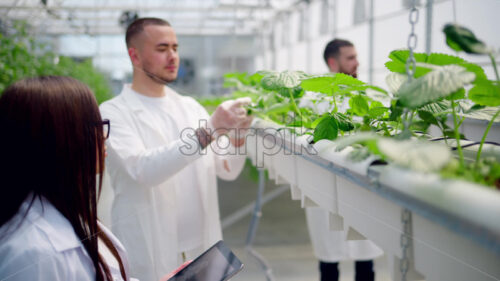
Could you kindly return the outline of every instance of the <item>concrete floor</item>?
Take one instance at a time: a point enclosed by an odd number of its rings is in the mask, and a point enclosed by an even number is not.
[[[304,211],[300,206],[300,201],[292,201],[289,189],[263,206],[262,214],[253,245],[253,249],[266,259],[270,265],[276,281],[286,280],[291,281],[310,281],[319,280],[318,265],[312,249],[306,224]],[[245,251],[244,247],[251,218],[250,214],[233,224],[223,229],[224,240],[244,264],[244,270],[234,277],[233,281],[250,281],[267,280],[264,273],[255,259]],[[250,179],[251,172],[248,165],[238,179],[231,182],[219,181],[219,201],[222,221],[238,210],[254,201],[257,194],[257,182]],[[387,262],[385,256],[375,260],[376,281],[383,281],[390,280],[387,268]],[[353,262],[342,262],[340,265],[341,281],[353,281]],[[267,194],[278,188],[273,182],[267,181],[265,192]]]

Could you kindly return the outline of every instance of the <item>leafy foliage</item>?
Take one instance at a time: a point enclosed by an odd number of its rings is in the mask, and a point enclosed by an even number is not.
[[[477,104],[487,106],[500,106],[500,82],[498,81],[482,80],[474,86],[469,92],[468,98]]]
[[[337,120],[334,116],[328,115],[320,119],[321,120],[316,127],[314,131],[314,141],[316,142],[322,139],[327,139],[332,140],[336,139],[338,135],[339,125]]]
[[[413,53],[417,62],[417,66],[414,78],[419,78],[432,71],[433,66],[458,65],[463,67],[469,71],[474,73],[478,79],[486,79],[486,75],[483,69],[479,65],[468,62],[460,57],[439,53],[433,53],[429,54],[423,53]],[[389,57],[390,61],[386,62],[385,66],[392,72],[395,73],[406,74],[406,62],[409,56],[409,50],[395,50],[390,53]]]
[[[257,72],[261,75],[265,75],[264,76],[261,81],[261,84],[264,89],[277,91],[284,88],[287,89],[291,89],[295,88],[300,85],[300,81],[307,76],[304,72],[298,71],[271,72],[267,72],[261,71],[263,72]]]
[[[500,77],[495,80],[488,80],[482,68],[459,57],[440,53],[416,53],[415,58],[417,62],[415,75],[409,79],[406,73],[406,64],[409,54],[408,50],[397,50],[390,53],[386,67],[392,72],[385,78],[389,92],[347,75],[338,73],[312,76],[296,71],[261,71],[251,76],[245,73],[225,76],[238,90],[234,93],[249,93],[255,103],[248,108],[254,114],[264,119],[273,121],[292,131],[312,135],[315,142],[325,139],[334,141],[337,151],[351,146],[350,158],[361,161],[371,154],[389,162],[422,172],[440,172],[445,176],[452,176],[490,185],[500,185],[500,163],[480,157],[482,145],[493,122],[500,119]],[[465,117],[489,120],[474,163],[465,163],[460,142],[466,137],[458,131]],[[432,124],[440,129],[445,140],[445,145],[427,141],[430,136],[425,133]],[[450,147],[445,146],[451,137],[457,145],[458,159],[453,159]],[[461,30],[460,36],[467,36],[466,46],[477,44],[473,35]],[[448,125],[449,120],[453,121],[453,126]],[[477,46],[472,46],[473,50],[478,51]]]
[[[86,60],[82,62],[76,62],[69,57],[59,56],[48,50],[46,46],[38,42],[33,38],[28,35],[26,23],[18,22],[15,25],[15,32],[9,35],[4,35],[0,34],[0,58],[1,56],[0,67],[2,71],[0,74],[0,94],[11,84],[16,81],[26,77],[53,75],[70,76],[79,80],[88,85],[94,93],[98,102],[100,103],[112,97],[112,91],[106,76],[93,67],[91,60]]]
[[[490,52],[490,51],[484,43],[478,39],[476,37],[472,31],[462,26],[455,24],[446,24],[443,30],[446,36],[446,42],[450,48],[456,51],[464,51],[471,54],[486,54]]]
[[[409,83],[403,85],[399,90],[397,95],[402,104],[410,108],[418,108],[428,103],[433,102],[450,95],[475,79],[475,75],[464,68],[456,65],[446,65],[430,72],[426,75],[420,78],[414,80]]]

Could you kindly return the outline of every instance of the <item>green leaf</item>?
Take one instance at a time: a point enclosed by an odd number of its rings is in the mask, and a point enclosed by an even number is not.
[[[370,105],[370,109],[377,107],[384,107],[384,106],[381,102],[377,101],[372,101]]]
[[[464,68],[456,65],[447,65],[439,68],[422,77],[413,80],[409,83],[404,84],[399,90],[398,95],[400,102],[405,106],[411,108],[417,108],[431,102],[434,102],[450,95],[475,79],[475,75]]]
[[[491,52],[491,51],[483,42],[476,38],[476,37],[472,31],[462,26],[455,24],[446,24],[443,30],[446,36],[446,42],[451,49],[458,51],[463,51],[467,53],[474,54],[487,54]]]
[[[452,154],[450,150],[447,146],[440,144],[426,141],[416,140],[409,140],[399,141],[388,138],[383,138],[378,141],[378,147],[381,153],[385,155],[387,159],[401,166],[408,167],[414,170],[424,172],[433,172],[438,171],[446,165],[452,158]]]
[[[378,87],[365,84],[366,85],[356,85],[350,86],[340,85],[338,91],[334,94],[343,95],[350,94],[354,92],[358,92],[363,91],[372,90],[372,92],[376,92],[385,96],[387,96],[387,92],[381,88]]]
[[[452,101],[450,100],[455,100],[464,99],[465,97],[465,90],[464,88],[460,88],[460,89],[456,91],[446,98],[446,99]]]
[[[316,142],[323,139],[334,140],[338,135],[338,126],[337,119],[333,116],[328,115],[319,122],[314,131],[314,141]]]
[[[390,113],[389,120],[392,121],[397,121],[399,118],[403,113],[403,108],[401,107],[397,104],[391,104],[390,111],[391,109],[391,115]]]
[[[481,108],[464,113],[456,113],[460,116],[479,120],[483,120],[490,121],[498,110],[500,110],[499,106],[495,107],[487,107]],[[497,116],[497,117],[494,122],[500,122],[500,116]]]
[[[415,120],[417,121],[412,121],[410,128],[410,130],[416,131],[419,132],[426,132],[430,126],[431,124],[428,123],[422,120]]]
[[[293,118],[290,123],[287,123],[286,126],[291,127],[300,127],[298,128],[307,127],[305,128],[311,127],[311,123],[307,120],[300,119],[300,117],[295,117],[297,118]]]
[[[452,129],[448,129],[450,128],[443,130],[443,136],[444,136],[450,139],[454,139],[456,138],[455,135],[455,131]],[[465,135],[460,133],[459,136],[459,138],[464,140],[466,139]]]
[[[354,114],[355,114],[359,116],[363,116],[367,114],[369,110],[368,102],[367,102],[366,98],[360,95],[356,95],[349,100],[349,104]]]
[[[255,86],[256,85],[260,85],[260,83],[262,79],[265,76],[263,75],[262,74],[257,72],[258,73],[255,73],[249,77],[250,83],[250,84]]]
[[[408,77],[406,75],[399,73],[389,73],[391,74],[387,75],[385,80],[388,88],[391,93],[397,93],[403,84],[407,81],[408,81]]]
[[[409,50],[393,50],[389,55],[390,61],[386,62],[385,65],[391,72],[400,73],[405,73],[406,71],[406,62],[408,58],[409,54]],[[418,61],[422,61],[417,58],[422,55],[419,53],[414,53],[415,59]]]
[[[336,84],[343,85],[353,86],[358,85],[364,85],[365,83],[349,75],[341,73],[337,73],[335,74]]]
[[[487,80],[487,77],[483,68],[480,66],[476,64],[467,62],[462,63],[458,64],[459,65],[466,68],[468,71],[473,72],[476,76],[476,80]]]
[[[418,116],[424,121],[430,124],[432,124],[438,126],[438,122],[437,120],[432,113],[429,112],[424,110],[418,110]]]
[[[277,103],[265,108],[263,112],[265,114],[273,114],[288,113],[291,109],[291,108],[289,103]]]
[[[367,97],[374,101],[381,102],[385,104],[389,104],[392,98],[392,94],[389,94],[387,91],[383,92],[375,91],[369,88],[365,91]]]
[[[441,100],[436,102],[427,104],[419,108],[425,111],[427,111],[431,113],[435,116],[442,115],[446,115],[451,113],[452,112],[451,108],[451,104],[449,101],[445,100]]]
[[[384,92],[384,90],[374,86],[370,86],[359,80],[349,75],[341,73],[337,73],[335,74],[330,74],[319,76],[314,77],[302,80],[301,85],[302,88],[307,91],[322,93],[327,95],[340,94],[357,90],[364,90],[368,88],[373,88],[376,90]],[[338,88],[342,86],[342,89]]]
[[[491,106],[500,106],[500,87],[499,82],[495,82],[488,80],[483,80],[480,82],[476,83],[474,87],[469,91],[468,96],[470,100],[480,105]]]
[[[332,76],[318,76],[320,77],[315,77],[307,79],[301,81],[301,86],[304,90],[309,91],[326,94],[327,95],[332,95],[332,88],[335,84],[336,79]]]
[[[442,66],[455,64],[466,68],[467,70],[476,74],[476,78],[481,79],[486,79],[486,75],[483,68],[476,64],[471,63],[459,57],[440,53],[432,53],[428,55],[425,53],[414,53],[417,64],[416,72],[414,76],[416,78],[422,77],[430,71],[429,66],[432,65]],[[409,50],[395,50],[389,55],[390,61],[385,64],[388,69],[394,73],[406,74],[406,62],[409,56]],[[396,92],[395,90],[390,92]],[[386,83],[388,83],[386,78]]]
[[[324,115],[320,117],[315,119],[311,124],[311,128],[314,128],[312,129],[316,128],[319,123],[327,116],[329,115]]]
[[[245,72],[231,72],[229,73],[225,73],[224,75],[224,79],[232,80],[236,80],[244,84],[248,85],[249,83],[248,74]]]
[[[369,117],[373,119],[378,118],[382,116],[387,112],[389,111],[389,109],[385,107],[374,107],[370,109],[368,113]]]
[[[301,71],[287,71],[289,70],[281,72],[258,72],[261,74],[266,75],[262,78],[261,83],[262,87],[267,90],[272,90],[276,91],[284,88],[288,89],[292,89],[300,85],[301,80],[307,77],[305,73]]]
[[[339,127],[339,129],[345,132],[348,131],[350,131],[354,129],[354,125],[350,119],[344,114],[340,113],[335,113],[331,115],[337,120]]]
[[[377,92],[382,93],[386,95],[388,94],[386,90],[376,86],[371,85],[367,85],[366,88],[367,89],[373,90]]]
[[[224,77],[223,87],[226,88],[238,87],[241,83],[237,78],[231,77]]]
[[[300,98],[303,94],[304,93],[303,89],[299,86],[296,87],[291,89],[289,88],[281,88],[276,91],[281,95],[281,96],[286,98],[290,98],[290,95],[293,95],[294,98]]]

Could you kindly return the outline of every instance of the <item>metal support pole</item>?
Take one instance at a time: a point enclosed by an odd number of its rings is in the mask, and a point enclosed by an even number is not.
[[[426,53],[429,54],[431,53],[432,43],[432,29],[433,9],[434,0],[427,0],[426,9]]]
[[[286,31],[287,41],[286,47],[288,59],[287,60],[287,69],[292,69],[293,67],[292,60],[293,62],[293,57],[291,39],[291,33],[290,28],[292,19],[291,18],[291,13],[287,13],[286,16],[286,22],[285,27]]]
[[[370,0],[369,23],[369,52],[368,57],[369,55],[369,79],[368,79],[370,84],[373,84],[374,80],[374,50],[374,0]]]
[[[333,12],[334,16],[333,25],[333,36],[335,37],[337,36],[338,26],[338,17],[337,6],[338,8],[337,0],[333,0]]]
[[[264,169],[259,169],[259,182],[257,196],[256,200],[253,214],[247,235],[245,246],[246,251],[257,260],[262,269],[265,273],[267,281],[275,281],[274,277],[272,273],[272,270],[268,262],[259,254],[252,248],[253,241],[255,237],[256,232],[259,222],[260,218],[262,215],[261,211],[262,205],[262,197],[264,192],[265,186],[265,182],[266,178]]]
[[[275,22],[273,21],[271,21],[270,26],[271,26],[270,31],[271,29],[271,32],[269,36],[270,47],[270,51],[272,54],[271,66],[271,70],[276,70],[277,62],[277,56],[275,40],[275,33],[276,35],[275,28]]]
[[[312,69],[311,70],[312,52],[312,46],[311,48],[312,40],[311,36],[310,11],[310,6],[307,2],[305,9],[304,7],[304,13],[306,13],[305,18],[304,16],[305,21],[304,23],[305,33],[306,47],[306,54],[307,58],[306,63],[306,69],[307,73],[311,73]]]

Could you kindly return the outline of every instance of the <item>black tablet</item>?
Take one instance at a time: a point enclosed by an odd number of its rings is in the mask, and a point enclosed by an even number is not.
[[[219,241],[194,260],[188,265],[167,281],[223,281],[227,280],[236,274],[243,268],[243,264],[241,262],[227,246],[222,241]]]

